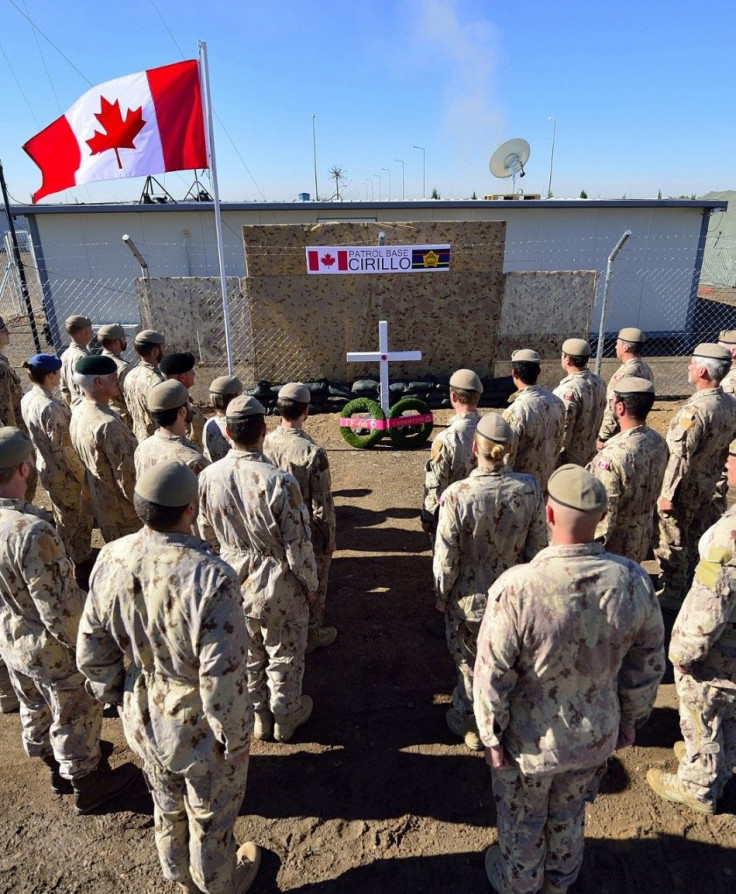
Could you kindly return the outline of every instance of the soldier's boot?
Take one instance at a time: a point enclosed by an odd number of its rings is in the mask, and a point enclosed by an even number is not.
[[[75,795],[75,812],[78,816],[90,812],[126,790],[140,777],[140,772],[134,764],[127,763],[115,770],[111,770],[101,765],[91,773],[72,781]]]
[[[19,711],[19,701],[12,687],[8,686],[7,690],[4,688],[0,689],[0,713],[5,714],[15,713]]]
[[[452,705],[446,712],[445,717],[447,726],[451,733],[464,740],[465,733],[463,717],[459,711]]]
[[[237,852],[237,863],[235,873],[233,880],[233,888],[234,894],[245,894],[251,887],[257,875],[261,861],[261,851],[259,847],[252,842],[245,842],[239,848]]]
[[[57,761],[53,755],[48,755],[40,758],[48,768],[50,776],[50,785],[53,793],[59,795],[65,795],[72,794],[74,790],[71,781],[63,777],[60,773],[60,767]]]
[[[683,762],[687,757],[686,743],[683,741],[678,741],[673,745],[673,750],[678,762]]]
[[[717,809],[714,801],[702,801],[684,790],[676,774],[666,773],[656,768],[650,768],[647,773],[647,782],[658,796],[669,801],[682,804],[699,813],[706,815],[713,815]]]
[[[268,709],[255,712],[254,737],[260,740],[269,740],[273,737],[274,720],[273,716]]]
[[[302,695],[300,708],[296,711],[289,715],[274,715],[274,737],[277,742],[286,742],[290,741],[296,730],[307,722],[311,716],[313,709],[313,701],[311,697],[306,695]]]
[[[507,890],[503,872],[503,860],[499,845],[493,845],[485,851],[485,870],[487,878],[496,894],[507,894]]]
[[[337,629],[332,626],[327,627],[321,627],[309,629],[306,650],[307,654],[314,652],[316,649],[328,647],[337,639]]]
[[[484,746],[479,735],[476,722],[474,717],[469,717],[465,719],[464,726],[465,731],[463,736],[466,747],[473,751],[484,751]]]

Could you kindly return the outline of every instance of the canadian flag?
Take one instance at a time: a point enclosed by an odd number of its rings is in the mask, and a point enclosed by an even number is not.
[[[115,79],[94,87],[77,100],[66,113],[24,144],[23,148],[42,171],[42,187],[32,195],[34,203],[45,196],[76,185],[94,181],[150,175],[170,171],[208,167],[198,65],[197,60],[189,60]]]
[[[319,249],[307,248],[307,264],[309,273],[344,273],[348,271],[348,254],[347,250],[327,247],[323,249]]]

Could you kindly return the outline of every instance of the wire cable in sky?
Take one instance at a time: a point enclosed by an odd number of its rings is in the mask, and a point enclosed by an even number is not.
[[[0,44],[0,52],[4,58],[8,66],[22,96],[37,126],[40,127],[40,123],[28,99],[9,59],[2,46]]]
[[[94,86],[92,83],[53,41],[40,29],[26,12],[19,7],[13,0],[7,0],[31,25],[58,53],[79,75],[90,87]]]
[[[32,28],[34,39],[53,95],[56,102],[59,113],[63,113],[60,102],[53,83],[38,37],[36,30]],[[27,3],[23,0],[23,4],[28,15],[28,8]]]

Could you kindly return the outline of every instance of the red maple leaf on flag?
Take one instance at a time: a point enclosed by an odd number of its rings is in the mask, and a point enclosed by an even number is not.
[[[95,117],[104,129],[104,133],[95,129],[93,137],[86,141],[90,148],[92,155],[99,154],[110,149],[114,149],[119,169],[123,169],[118,150],[122,148],[135,149],[134,139],[146,123],[142,117],[142,106],[134,110],[128,109],[125,118],[123,118],[118,100],[111,104],[104,96],[101,96],[101,113],[95,113]]]
[[[329,253],[328,253],[321,258],[322,264],[329,267],[335,263],[336,259]]]

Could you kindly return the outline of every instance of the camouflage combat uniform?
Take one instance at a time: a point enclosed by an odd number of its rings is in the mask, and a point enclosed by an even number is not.
[[[233,444],[227,439],[226,430],[227,425],[225,416],[216,415],[209,418],[206,422],[203,431],[203,453],[212,463],[226,456]]]
[[[192,415],[192,421],[188,424],[187,431],[187,436],[194,444],[199,451],[203,451],[204,442],[203,433],[205,425],[207,420],[203,412],[197,406],[191,403]]]
[[[665,440],[654,430],[643,424],[632,429],[614,434],[588,466],[588,471],[605,485],[608,498],[607,513],[596,528],[596,538],[602,539],[608,552],[624,556],[638,562],[645,561],[652,542],[656,505],[668,459],[668,450]]]
[[[558,465],[573,463],[584,466],[595,455],[597,435],[602,421],[606,405],[606,384],[601,378],[588,369],[583,369],[564,377],[553,393],[563,401],[565,409],[563,448],[558,461]]]
[[[181,533],[160,533],[147,528],[103,547],[92,574],[90,590],[78,633],[78,664],[93,694],[102,702],[123,706],[122,721],[128,744],[142,761],[154,802],[155,838],[165,878],[187,884],[190,875],[201,891],[231,892],[237,849],[232,828],[244,798],[248,761],[233,767],[232,759],[249,752],[254,717],[246,687],[247,638],[238,583],[233,569],[216,557],[201,539]]]
[[[302,684],[308,627],[307,595],[315,593],[318,585],[307,510],[295,478],[274,466],[263,454],[233,448],[225,458],[203,470],[199,478],[200,511],[220,542],[222,558],[235,568],[241,583],[246,623],[251,642],[248,657],[248,687],[255,710],[285,717],[298,713],[301,707]]]
[[[476,457],[472,450],[476,427],[481,417],[477,411],[472,411],[466,414],[453,416],[447,429],[438,433],[432,442],[430,457],[426,464],[423,505],[423,513],[437,520],[441,495],[450,484],[466,478],[477,465]]]
[[[85,398],[73,407],[70,428],[71,440],[85,467],[93,512],[105,541],[109,542],[138,530],[142,525],[132,506],[135,482],[134,454],[137,444],[133,435],[117,414],[108,407]]]
[[[21,380],[4,355],[0,353],[0,424],[6,426],[14,426],[27,433],[27,428],[22,416],[21,403],[23,392]],[[38,479],[38,471],[34,468],[27,481],[25,498],[28,502],[32,502],[35,496]]]
[[[142,361],[127,373],[123,381],[123,393],[126,405],[132,421],[134,434],[139,442],[154,433],[156,426],[148,409],[148,393],[153,386],[167,379],[157,366]]]
[[[197,476],[210,463],[191,441],[185,437],[171,434],[159,428],[155,433],[137,445],[135,451],[134,460],[136,478],[140,477],[142,473],[161,462],[178,460],[186,464]]]
[[[736,398],[736,361],[734,361],[733,367],[727,374],[721,382],[720,385],[724,393],[728,394]]]
[[[608,385],[606,395],[606,405],[602,423],[598,435],[598,440],[605,442],[619,431],[619,424],[613,413],[613,397],[616,384],[624,377],[634,377],[643,378],[654,383],[654,375],[649,365],[640,357],[633,357],[621,365],[611,378]]]
[[[92,518],[84,467],[72,445],[69,431],[71,416],[70,408],[63,402],[56,399],[38,384],[34,384],[21,400],[22,414],[35,449],[36,464],[41,484],[48,492],[57,529],[71,560],[78,565],[90,559],[91,555]]]
[[[20,703],[20,713],[24,748],[29,757],[54,758],[59,762],[61,775],[68,779],[82,778],[96,770],[100,758],[99,743],[103,709],[85,690],[84,679],[77,669],[75,658],[77,629],[84,602],[83,596],[74,579],[72,566],[57,533],[47,519],[49,514],[24,501],[0,498],[0,648]]]
[[[102,356],[108,357],[114,361],[117,367],[118,389],[118,394],[110,399],[110,405],[132,431],[133,426],[132,419],[128,410],[124,395],[124,381],[128,373],[133,368],[132,364],[107,349],[103,349]]]
[[[453,484],[442,495],[433,566],[438,605],[445,613],[447,644],[457,669],[457,681],[452,698],[453,706],[463,718],[464,726],[474,725],[472,684],[478,633],[486,606],[489,587],[501,573],[520,561],[528,561],[548,543],[548,533],[540,486],[536,478],[507,470],[491,471],[479,468],[474,470],[467,479]]]
[[[681,601],[688,589],[697,559],[697,543],[712,519],[709,510],[728,452],[729,444],[736,434],[736,400],[716,387],[695,392],[673,417],[667,435],[667,443],[670,454],[660,496],[673,502],[673,511],[659,514],[659,545],[655,552],[662,572],[666,598]]]
[[[329,569],[333,553],[336,547],[336,520],[328,458],[325,449],[317,445],[305,431],[280,426],[266,436],[263,452],[277,466],[290,474],[297,480],[309,515],[311,535],[317,570],[318,586],[316,599],[309,607],[309,628],[313,630],[320,628],[324,619]]]
[[[732,506],[720,521],[705,533],[699,543],[700,562],[697,567],[694,581],[675,622],[670,643],[669,656],[674,665],[688,668],[686,675],[675,670],[676,691],[678,695],[681,728],[686,745],[686,755],[678,767],[678,779],[685,791],[702,801],[717,802],[736,765],[736,506]]]
[[[665,667],[663,620],[650,580],[638,564],[604,552],[598,542],[544,548],[529,564],[510,569],[493,584],[479,635],[474,684],[475,713],[482,742],[488,747],[503,745],[511,766],[492,772],[498,831],[508,892],[525,892],[564,891],[575,881],[582,860],[585,800],[593,800],[605,762],[615,748],[620,726],[639,727],[650,714]]]
[[[60,382],[60,390],[63,398],[67,405],[71,407],[84,398],[84,394],[80,387],[76,385],[73,379],[75,371],[74,367],[77,361],[90,353],[88,349],[73,342],[61,355],[62,364]]]
[[[541,484],[542,490],[546,494],[547,481],[557,464],[563,441],[565,418],[565,404],[551,392],[539,385],[531,385],[518,392],[513,402],[502,415],[514,431],[515,439],[511,450],[506,459],[506,466],[518,472],[535,475]]]
[[[721,519],[727,508],[728,498],[728,483],[726,471],[724,467],[721,471],[710,506],[708,507],[707,520],[703,528],[710,527]],[[720,386],[724,393],[736,398],[736,361],[734,361],[732,368],[720,383]]]

